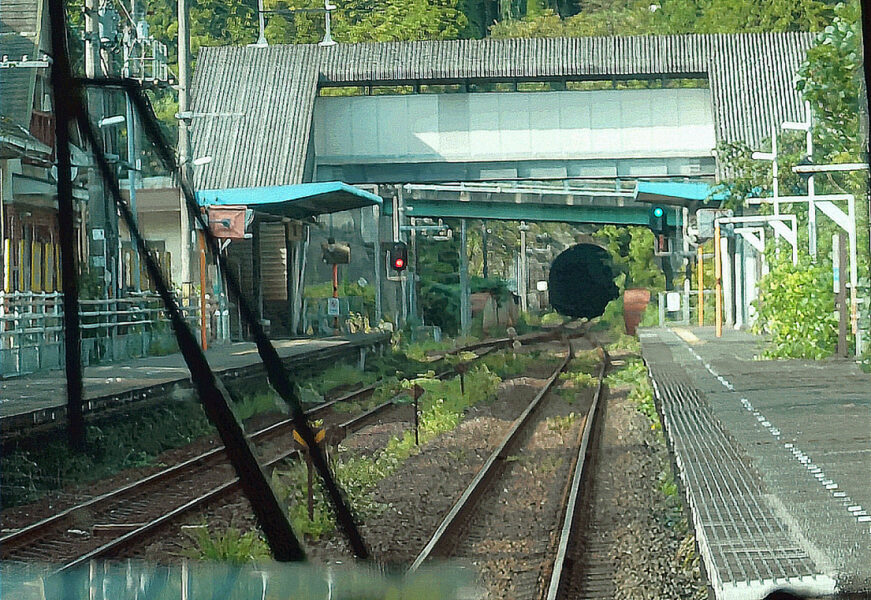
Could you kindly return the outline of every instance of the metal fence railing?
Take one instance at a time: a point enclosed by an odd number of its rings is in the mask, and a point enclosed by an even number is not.
[[[162,302],[156,294],[145,292],[114,299],[80,300],[80,313],[82,336],[82,366],[106,363],[144,356],[168,354],[177,351],[174,334],[164,318]],[[9,377],[47,369],[55,369],[64,367],[63,332],[63,294],[58,292],[0,292],[0,377]],[[182,306],[185,317],[194,329],[199,327],[199,305],[191,301]]]

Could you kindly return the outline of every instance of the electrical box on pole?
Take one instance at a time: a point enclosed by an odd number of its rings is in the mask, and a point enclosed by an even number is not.
[[[322,245],[322,257],[324,263],[336,265],[337,264],[349,264],[351,252],[349,244],[340,243],[336,243],[333,238],[329,238],[328,242]]]

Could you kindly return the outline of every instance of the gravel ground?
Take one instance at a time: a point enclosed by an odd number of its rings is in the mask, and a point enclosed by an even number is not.
[[[418,454],[406,461],[398,471],[378,484],[375,493],[376,500],[388,505],[386,511],[366,522],[363,534],[372,542],[374,554],[383,562],[405,564],[413,561],[446,514],[511,426],[514,420],[543,386],[545,380],[523,377],[500,384],[498,400],[492,403],[473,407],[459,427],[429,444]]]
[[[541,379],[524,377],[501,383],[497,400],[473,406],[458,428],[430,442],[419,453],[407,459],[396,473],[380,482],[375,491],[375,500],[386,507],[379,515],[372,515],[360,529],[375,557],[386,563],[404,563],[414,558],[442,518],[513,421],[544,383]],[[173,535],[164,534],[147,546],[139,556],[149,560],[165,561],[181,555],[190,544],[190,537],[183,527],[207,522],[214,531],[227,527],[249,530],[256,527],[250,505],[240,493],[232,498],[178,524]],[[343,443],[356,454],[371,454],[384,446],[389,439],[388,433],[397,433],[412,427],[408,421],[378,422],[348,436]],[[343,538],[337,533],[316,540],[305,539],[306,550],[311,559],[321,562],[332,562],[338,557],[350,555]]]
[[[490,491],[482,497],[466,535],[453,554],[456,560],[468,562],[478,570],[483,598],[494,600],[498,598],[523,600],[537,597],[550,572],[563,506],[563,499],[573,457],[577,454],[576,443],[595,389],[585,388],[576,391],[570,402],[554,393],[545,398],[535,418],[537,422],[521,442],[519,449],[510,458],[503,473]],[[565,417],[571,413],[576,415],[571,425],[561,429],[555,427],[554,416]]]
[[[664,441],[651,427],[651,423],[628,398],[629,387],[618,387],[609,390],[600,430],[597,458],[592,471],[592,485],[587,489],[586,504],[591,508],[583,523],[584,541],[569,558],[581,567],[573,571],[566,598],[665,599],[700,599],[708,597],[695,554],[694,541],[683,525],[677,497],[663,494],[660,474],[669,467],[670,461]]]

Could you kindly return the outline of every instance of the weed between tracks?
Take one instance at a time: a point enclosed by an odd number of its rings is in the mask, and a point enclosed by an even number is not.
[[[456,427],[469,407],[476,403],[493,399],[501,378],[484,364],[478,364],[465,375],[465,395],[461,394],[459,377],[438,381],[431,372],[412,381],[426,391],[420,400],[420,421],[419,440],[421,446]],[[384,448],[372,456],[355,456],[340,446],[340,452],[332,464],[335,477],[347,494],[355,513],[362,518],[378,513],[384,507],[373,500],[373,491],[377,483],[395,472],[405,460],[420,450],[415,444],[413,430],[408,430],[401,435],[392,437]],[[335,523],[319,482],[315,489],[314,518],[308,519],[307,500],[307,475],[305,463],[295,463],[286,469],[273,471],[272,479],[273,487],[280,500],[288,504],[290,517],[295,531],[316,539],[335,530]]]
[[[10,449],[0,457],[0,470],[3,474],[0,501],[5,508],[33,502],[50,493],[104,479],[126,469],[162,466],[154,461],[162,452],[185,446],[204,436],[215,434],[198,401],[171,401],[87,426],[88,449],[81,454],[71,454],[64,439],[58,436]],[[376,380],[386,379],[372,399],[363,403],[349,403],[348,411],[368,408],[390,397],[399,381],[398,374],[413,373],[422,368],[422,364],[403,352],[392,352],[383,356],[370,358],[365,372],[346,364],[335,365],[325,370],[303,372],[298,389],[304,405],[311,406],[321,402],[335,390],[366,385]],[[231,406],[238,419],[243,422],[256,415],[287,410],[283,401],[264,383],[260,388],[239,390]]]

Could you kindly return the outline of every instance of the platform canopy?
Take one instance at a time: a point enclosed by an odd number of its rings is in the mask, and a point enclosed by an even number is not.
[[[696,208],[701,204],[716,204],[727,198],[727,193],[718,187],[702,182],[638,181],[635,192],[635,199],[642,202],[658,203]]]
[[[382,204],[381,197],[372,193],[339,181],[275,186],[202,190],[195,192],[199,206],[244,205],[259,212],[297,219],[302,219],[315,216]]]

